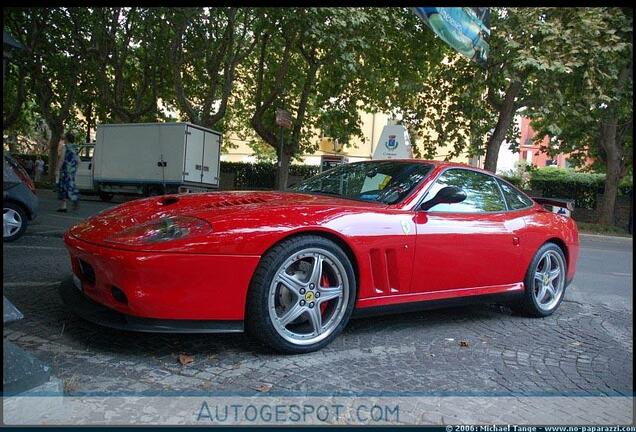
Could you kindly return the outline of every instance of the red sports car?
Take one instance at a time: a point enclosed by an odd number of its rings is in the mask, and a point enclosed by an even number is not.
[[[247,332],[280,352],[301,353],[320,349],[336,338],[354,313],[358,314],[451,303],[460,300],[508,301],[513,309],[540,318],[555,312],[574,273],[579,250],[577,227],[564,208],[558,212],[547,210],[544,205],[568,206],[559,200],[531,199],[509,183],[488,172],[461,164],[415,160],[387,160],[345,164],[300,183],[289,192],[223,192],[162,196],[133,201],[111,208],[71,228],[64,237],[71,259],[74,277],[60,286],[63,300],[82,317],[115,328],[161,332]]]

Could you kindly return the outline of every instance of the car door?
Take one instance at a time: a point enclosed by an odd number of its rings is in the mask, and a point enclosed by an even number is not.
[[[468,195],[463,202],[452,204],[438,204],[426,211],[418,211],[415,217],[417,233],[412,292],[428,292],[498,286],[518,283],[519,265],[518,233],[525,225],[522,215],[516,215],[509,211],[496,177],[484,173],[464,168],[449,168],[442,172],[426,193],[422,202],[432,199],[439,190],[446,186],[458,186]]]
[[[218,186],[219,182],[219,163],[220,141],[220,135],[219,135],[205,131],[204,136],[203,165],[202,168],[202,183],[210,185]]]
[[[204,137],[204,131],[196,127],[188,126],[186,132],[185,155],[183,178],[184,182],[192,182],[201,183],[202,179],[203,165]]]
[[[92,162],[93,146],[82,146],[78,149],[79,161],[76,176],[76,185],[79,190],[84,191],[88,191],[93,190],[92,171]]]

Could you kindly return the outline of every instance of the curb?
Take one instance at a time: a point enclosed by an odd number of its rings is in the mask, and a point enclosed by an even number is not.
[[[632,241],[634,237],[628,236],[608,235],[595,234],[591,234],[579,232],[579,237],[584,237],[601,238],[612,239],[627,240]]]

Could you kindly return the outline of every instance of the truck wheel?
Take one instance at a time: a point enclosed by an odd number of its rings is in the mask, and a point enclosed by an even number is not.
[[[157,196],[164,195],[163,188],[160,186],[149,186],[146,192],[146,196],[150,197],[153,196]]]
[[[114,195],[115,194],[111,193],[100,191],[99,193],[99,197],[101,201],[108,202],[110,202],[114,196]]]
[[[25,231],[27,226],[27,216],[24,210],[19,205],[5,201],[3,204],[3,242],[11,242],[21,237]]]

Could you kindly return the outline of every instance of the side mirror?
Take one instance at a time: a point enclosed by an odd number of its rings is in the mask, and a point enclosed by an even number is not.
[[[457,203],[461,202],[465,200],[467,196],[465,192],[461,188],[454,186],[446,186],[438,191],[434,198],[424,203],[420,206],[420,210],[425,211],[429,209],[438,204],[444,203],[447,204]]]

